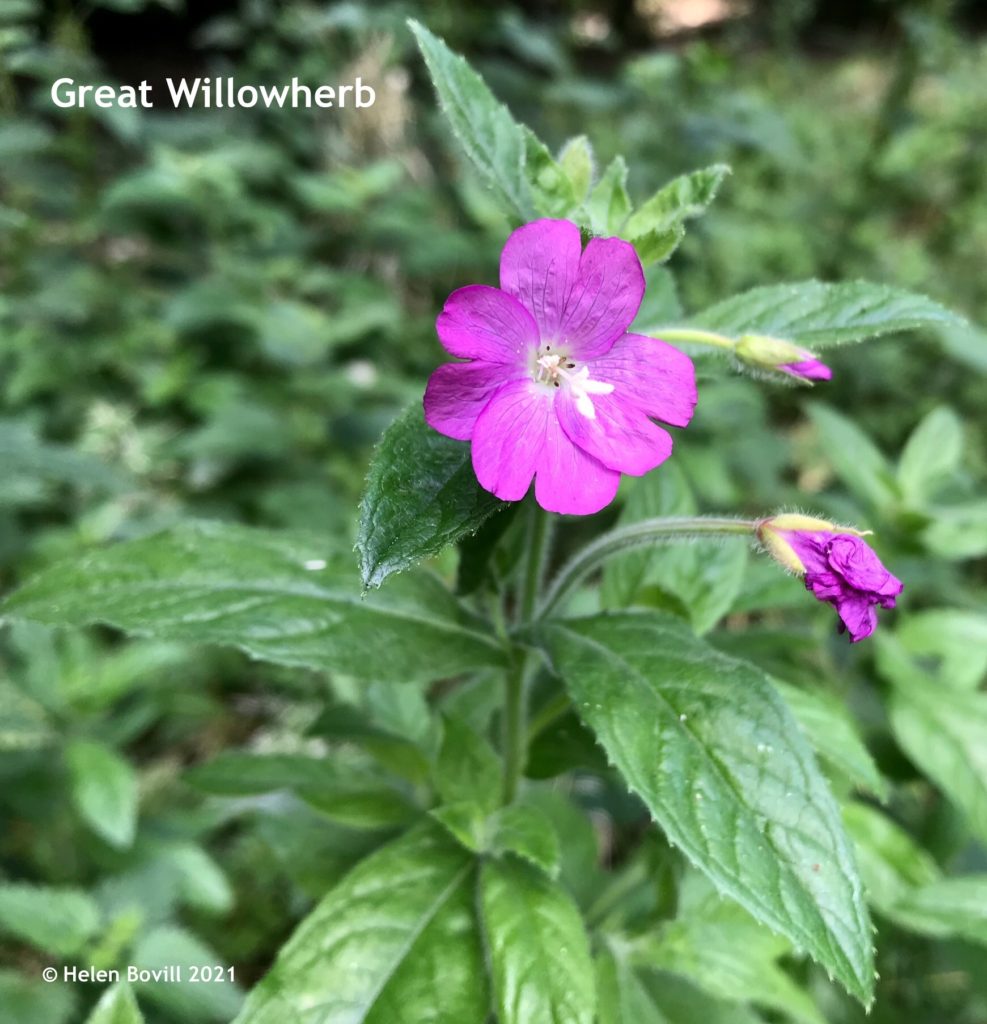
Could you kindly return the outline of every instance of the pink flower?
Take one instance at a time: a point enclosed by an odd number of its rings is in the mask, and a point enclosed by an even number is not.
[[[449,296],[437,321],[438,338],[449,354],[469,361],[442,364],[431,376],[424,397],[425,419],[434,429],[449,437],[471,441],[472,464],[481,485],[504,500],[521,500],[534,479],[536,501],[548,511],[586,515],[602,509],[615,497],[621,473],[640,476],[663,462],[671,453],[672,437],[652,420],[683,427],[690,421],[696,401],[694,368],[689,357],[662,341],[626,332],[638,310],[645,288],[641,265],[631,244],[614,238],[593,238],[583,251],[579,228],[569,221],[544,219],[522,226],[510,235],[500,257],[500,288],[471,284]]]
[[[849,631],[851,642],[857,642],[871,635],[877,627],[876,605],[889,609],[896,607],[896,598],[903,590],[903,583],[890,573],[857,531],[842,530],[829,522],[793,514],[776,516],[758,524],[758,536],[775,558],[788,568],[804,577],[806,587],[818,599],[833,605],[842,620],[841,629]]]

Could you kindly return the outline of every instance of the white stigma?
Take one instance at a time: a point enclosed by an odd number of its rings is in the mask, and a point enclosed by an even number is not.
[[[586,418],[592,420],[596,419],[596,410],[589,395],[603,395],[613,393],[614,384],[589,379],[589,368],[586,364],[577,370],[573,362],[563,353],[551,352],[547,345],[545,351],[536,359],[536,381],[560,387],[564,383],[574,397],[577,411]]]

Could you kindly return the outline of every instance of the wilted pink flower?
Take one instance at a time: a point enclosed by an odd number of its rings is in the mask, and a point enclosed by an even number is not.
[[[804,578],[806,587],[818,599],[834,605],[853,643],[872,635],[877,625],[876,605],[894,609],[897,597],[903,589],[903,583],[886,569],[858,531],[842,529],[827,521],[796,515],[779,515],[758,524],[758,536],[778,561]]]
[[[510,234],[500,258],[500,288],[471,284],[449,296],[437,321],[438,338],[449,353],[468,362],[446,363],[433,372],[424,395],[425,420],[441,434],[471,442],[472,463],[481,486],[505,500],[521,500],[535,478],[535,498],[545,510],[588,515],[606,506],[615,496],[621,473],[640,476],[663,462],[671,453],[672,437],[652,419],[683,427],[690,421],[696,401],[694,368],[689,357],[660,340],[626,332],[642,301],[645,286],[641,265],[631,244],[615,238],[593,238],[583,251],[579,228],[569,221],[544,219],[525,225]]]
[[[827,366],[813,357],[806,351],[807,358],[803,361],[781,365],[776,368],[795,377],[807,380],[831,380],[833,371]]]

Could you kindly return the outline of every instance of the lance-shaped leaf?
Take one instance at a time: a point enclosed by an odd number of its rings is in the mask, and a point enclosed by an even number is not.
[[[934,681],[906,663],[901,664],[907,673],[897,670],[888,663],[895,648],[894,640],[885,637],[879,650],[883,664],[882,673],[891,678],[894,685],[889,708],[892,729],[897,740],[908,755],[966,815],[971,828],[982,840],[987,841],[987,694],[933,685]]]
[[[450,50],[443,41],[418,22],[411,20],[408,24],[416,39],[438,97],[441,108],[462,148],[505,211],[524,222],[540,215],[567,216],[576,205],[572,182],[541,141],[528,129],[514,120],[507,108],[495,98],[481,77],[464,58]]]
[[[701,216],[714,199],[723,181],[730,172],[728,165],[718,164],[677,177],[658,191],[632,214],[621,232],[635,247],[643,264],[667,260],[685,236],[685,221]]]
[[[826,693],[809,691],[773,680],[773,684],[780,693],[820,758],[839,771],[853,784],[867,789],[884,800],[888,794],[888,787],[857,731],[854,721],[841,703],[834,697]]]
[[[542,1021],[563,1024],[593,1024],[596,1003],[593,970],[585,928],[574,902],[562,888],[532,866],[521,861],[491,860],[484,864],[481,875],[480,902],[488,958],[493,978],[499,1024],[531,1024]]]
[[[368,857],[325,897],[284,946],[272,970],[253,991],[235,1024],[418,1024],[426,1020],[438,1024],[460,1024],[485,1020],[489,1000],[474,910],[475,866],[470,856],[435,826],[418,828]]]
[[[88,1018],[85,1024],[144,1024],[144,1020],[130,987],[126,982],[121,982],[106,990]]]
[[[564,680],[580,713],[590,725],[630,788],[639,794],[668,836],[719,889],[816,959],[862,1001],[870,1001],[874,987],[870,927],[858,875],[839,810],[794,719],[763,673],[753,666],[715,652],[676,620],[654,613],[625,613],[544,624],[539,633],[556,670]]]
[[[77,808],[90,827],[112,845],[122,848],[132,845],[136,830],[138,807],[138,780],[130,764],[116,752],[100,743],[75,739],[67,748],[66,757],[72,782],[72,795]]]
[[[363,582],[366,587],[378,587],[390,574],[404,570],[477,530],[493,514],[508,505],[480,487],[471,463],[469,444],[443,436],[425,424],[421,404],[416,402],[384,433],[371,466],[361,504],[357,545]]]
[[[928,327],[957,326],[965,323],[963,318],[925,296],[886,285],[862,281],[831,283],[810,280],[796,283],[759,287],[732,297],[707,309],[692,319],[699,327],[732,335],[755,333],[789,340],[818,348],[859,341],[879,335]]]
[[[135,634],[196,643],[232,644],[258,659],[319,670],[336,670],[360,678],[395,680],[436,678],[503,661],[500,646],[473,623],[436,579],[422,574],[406,575],[385,590],[362,598],[350,551],[328,550],[325,541],[309,535],[269,531],[219,523],[189,523],[153,536],[122,543],[53,566],[15,592],[0,609],[7,616],[73,627],[102,622]]]

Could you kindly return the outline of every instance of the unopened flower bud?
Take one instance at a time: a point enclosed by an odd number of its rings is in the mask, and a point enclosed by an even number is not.
[[[833,376],[830,368],[818,360],[810,351],[785,340],[762,335],[746,334],[739,338],[734,350],[738,358],[751,366],[779,371],[802,380],[827,380]]]
[[[875,553],[863,539],[865,533],[851,528],[838,526],[826,520],[795,514],[782,514],[760,521],[757,526],[757,536],[768,552],[784,567],[804,578],[806,588],[819,600],[832,604],[842,620],[841,629],[849,631],[851,642],[856,642],[870,635],[877,626],[876,606],[894,608],[897,595],[901,593],[904,585],[884,567]]]

